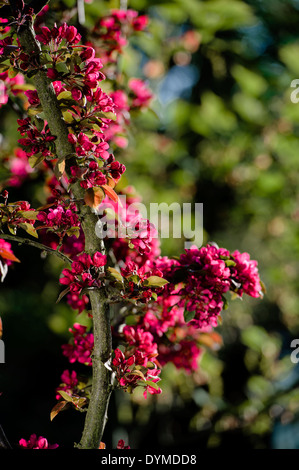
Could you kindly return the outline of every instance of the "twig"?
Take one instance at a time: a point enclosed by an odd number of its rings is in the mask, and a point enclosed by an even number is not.
[[[71,264],[72,260],[65,255],[59,251],[53,249],[33,240],[12,235],[6,234],[0,234],[0,238],[2,239],[11,241],[16,242],[20,244],[32,246],[42,251],[46,251],[54,255],[55,255],[64,261]]]

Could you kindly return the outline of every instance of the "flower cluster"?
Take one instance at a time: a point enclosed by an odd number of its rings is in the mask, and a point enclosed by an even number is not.
[[[61,382],[60,386],[56,388],[56,392],[57,392],[56,398],[57,400],[61,399],[61,394],[60,396],[59,391],[63,391],[67,393],[68,395],[72,396],[76,390],[77,388],[78,383],[79,383],[76,371],[74,371],[64,370],[64,371],[61,376]]]
[[[262,289],[258,273],[256,261],[252,261],[247,253],[243,253],[235,252],[230,254],[228,250],[211,245],[199,248],[193,247],[182,254],[178,263],[171,271],[163,274],[169,282],[166,288],[168,295],[176,295],[180,298],[178,305],[184,308],[187,321],[198,328],[202,330],[217,326],[218,316],[225,306],[226,302],[224,295],[229,291],[236,292],[240,297],[244,292],[253,297],[260,297]]]
[[[143,394],[146,399],[148,393],[153,394],[159,394],[163,391],[157,384],[160,380],[159,376],[160,372],[155,362],[149,362],[147,356],[141,353],[137,350],[135,354],[128,357],[117,347],[114,352],[114,356],[112,361],[112,365],[116,375],[116,379],[118,380],[120,386],[127,390],[128,392],[132,392],[137,386],[143,386],[145,389]]]
[[[32,434],[28,440],[24,439],[23,438],[19,440],[19,445],[21,448],[30,449],[55,449],[59,447],[59,445],[57,444],[49,444],[46,438],[39,436],[38,438],[36,434]]]
[[[160,253],[159,247],[158,233],[155,227],[148,219],[144,218],[137,205],[133,205],[135,200],[124,193],[121,201],[112,201],[107,198],[103,199],[100,208],[102,213],[108,210],[111,215],[111,219],[107,228],[107,234],[109,239],[115,239],[112,244],[116,259],[125,263],[133,259],[137,263],[142,266],[148,257],[152,259]]]
[[[55,141],[56,137],[51,135],[48,125],[44,123],[42,124],[42,128],[40,131],[35,124],[33,124],[30,117],[24,119],[18,119],[17,122],[19,125],[18,130],[22,136],[27,135],[27,137],[19,139],[18,142],[21,146],[23,146],[26,153],[27,157],[34,155],[41,154],[44,158],[49,157],[54,157],[53,148],[51,144]],[[30,102],[38,104],[36,100],[38,99],[36,93],[36,98],[33,94]]]
[[[55,206],[57,207],[51,208],[46,212],[40,210],[37,216],[37,220],[44,226],[53,230],[57,233],[60,233],[62,237],[69,232],[74,227],[80,227],[80,221],[77,214],[77,208],[74,203],[68,204],[62,201]]]
[[[132,112],[143,110],[149,106],[153,98],[153,94],[143,80],[139,78],[131,78],[128,82],[128,95],[122,90],[118,90],[110,93],[110,97],[112,98],[115,105],[114,111],[116,116],[115,120],[110,122],[105,132],[105,137],[107,142],[121,148],[126,148],[128,144],[127,133],[127,129],[130,123],[130,116]]]
[[[21,87],[24,83],[24,79],[23,75],[19,73],[13,77],[10,77],[7,71],[0,73],[0,106],[7,104],[10,93],[14,96],[18,95],[18,94],[22,93],[22,87]],[[0,49],[1,47],[1,43],[6,40],[0,40]]]
[[[36,35],[36,39],[43,44],[49,46],[52,53],[57,53],[63,42],[67,46],[75,45],[81,40],[81,36],[77,30],[74,26],[68,26],[64,22],[60,27],[54,26],[51,30],[45,26],[40,27],[40,33]]]
[[[157,347],[153,335],[149,332],[144,330],[139,326],[130,326],[126,325],[122,331],[122,336],[126,343],[126,351],[134,354],[138,351],[149,359],[154,357],[158,355]]]
[[[244,293],[252,297],[256,298],[261,296],[261,285],[257,265],[257,261],[250,259],[250,255],[247,253],[241,253],[238,251],[234,251],[231,255],[235,264],[230,267],[231,275],[231,281],[233,284],[230,289],[233,290],[241,297]]]
[[[134,261],[128,261],[125,266],[121,270],[121,274],[123,279],[124,289],[123,297],[129,299],[134,299],[143,302],[147,302],[152,298],[156,299],[158,294],[163,290],[164,286],[167,282],[163,279],[163,275],[161,271],[155,268],[154,267],[151,271],[146,265],[140,268]]]
[[[179,297],[173,296],[163,297],[163,291],[155,303],[151,305],[140,319],[137,326],[145,331],[150,332],[156,345],[158,353],[157,357],[160,365],[163,366],[169,362],[173,363],[178,369],[183,368],[188,374],[197,370],[202,352],[201,335],[200,331],[193,326],[185,322],[184,315],[184,309],[178,306]]]
[[[78,314],[82,313],[87,307],[89,303],[89,299],[87,295],[84,294],[80,295],[76,293],[71,293],[67,294],[67,302],[73,310],[78,310]]]
[[[8,192],[5,204],[0,204],[0,225],[2,228],[6,225],[11,233],[16,234],[18,227],[23,229],[32,235],[36,236],[36,232],[34,226],[36,215],[36,211],[30,207],[30,204],[26,201],[19,201],[12,203],[8,203]]]
[[[13,155],[7,161],[7,165],[9,169],[10,173],[10,177],[6,183],[7,186],[16,187],[20,187],[30,174],[34,172],[34,169],[30,166],[26,152],[20,148],[16,148]]]
[[[132,104],[132,108],[143,108],[148,107],[149,103],[153,99],[153,95],[149,88],[146,85],[144,81],[138,78],[133,78],[128,81],[128,86],[131,91],[133,95]]]
[[[92,333],[87,333],[87,327],[79,324],[78,322],[73,325],[73,329],[69,329],[70,333],[73,335],[73,339],[72,343],[62,345],[62,350],[64,355],[68,358],[70,363],[73,363],[77,361],[82,364],[85,364],[91,366],[92,364],[91,354],[93,349],[94,343],[94,337]],[[65,375],[65,379],[69,381]]]
[[[145,387],[144,395],[146,398],[148,392],[151,394],[157,394],[161,393],[161,389],[156,385],[159,380],[160,369],[158,367],[155,359],[158,354],[157,345],[152,334],[138,326],[131,326],[125,325],[120,334],[120,339],[124,342],[125,346],[124,352],[117,348],[115,349],[112,364],[115,371],[117,380],[121,386],[130,392],[139,385]]]
[[[101,186],[107,183],[107,178],[100,169],[99,171],[99,164],[95,161],[91,161],[86,169],[86,167],[81,168],[74,166],[71,167],[71,173],[72,177],[70,180],[71,183],[77,181],[75,180],[80,179],[80,186],[85,189],[91,188],[95,186]]]
[[[93,30],[91,39],[94,42],[97,53],[102,59],[104,64],[113,64],[116,62],[118,55],[123,53],[123,49],[127,44],[127,37],[135,31],[141,31],[145,29],[148,23],[148,17],[145,15],[138,15],[137,11],[131,9],[125,10],[127,11],[113,9],[110,14],[99,19]]]
[[[70,292],[73,294],[80,294],[84,288],[89,288],[93,287],[97,288],[101,286],[100,276],[99,276],[102,271],[101,267],[105,266],[107,259],[106,255],[102,255],[100,252],[96,252],[92,258],[88,253],[83,253],[78,256],[75,261],[73,261],[71,269],[65,268],[62,272],[63,276],[60,280],[61,284],[69,287]]]

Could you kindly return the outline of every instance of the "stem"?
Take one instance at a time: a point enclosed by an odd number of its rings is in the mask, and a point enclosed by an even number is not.
[[[97,306],[93,311],[93,316],[94,326],[93,330],[94,336],[94,348],[92,357],[93,367],[93,382],[89,406],[87,412],[83,434],[80,443],[78,447],[83,449],[94,448],[99,448],[99,436],[102,436],[107,419],[107,412],[111,390],[111,371],[104,365],[109,361],[111,354],[111,334],[109,305],[96,292],[91,292],[89,295],[94,307]]]
[[[108,301],[104,289],[89,292],[93,318],[94,340],[93,379],[91,397],[86,417],[82,439],[79,448],[99,448],[106,421],[107,411],[110,394],[111,372],[103,365],[110,360],[112,352],[111,330]],[[32,77],[47,121],[52,135],[56,136],[55,144],[58,157],[63,160],[69,155],[74,153],[74,149],[68,140],[68,131],[67,126],[63,119],[53,86],[47,77],[45,68],[42,68]],[[103,241],[98,238],[95,233],[95,228],[98,218],[86,204],[79,207],[82,226],[85,237],[85,251],[91,254],[98,251],[105,255],[105,247]],[[29,54],[40,54],[40,47],[35,38],[32,22],[28,22],[19,29],[18,36],[24,51]],[[72,187],[72,193],[77,200],[84,200],[84,190],[76,182]],[[68,174],[73,159],[67,158],[66,163],[66,171]]]
[[[62,253],[58,251],[53,249],[33,240],[12,235],[6,234],[0,234],[0,239],[8,240],[11,241],[16,242],[20,244],[29,245],[39,249],[43,251],[46,251],[50,253],[55,255],[64,261],[71,264],[72,260]]]

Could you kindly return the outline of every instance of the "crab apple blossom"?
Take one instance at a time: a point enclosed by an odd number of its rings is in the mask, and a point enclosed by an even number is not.
[[[127,359],[125,354],[118,348],[114,350],[114,357],[112,361],[112,366],[115,371],[117,380],[122,388],[131,391],[138,386],[145,387],[144,394],[145,399],[148,393],[153,395],[160,394],[162,391],[160,387],[156,385],[160,380],[159,375],[161,371],[157,367],[155,363],[151,363],[150,367],[147,367],[148,359],[146,355],[137,351],[135,355],[130,355]]]
[[[32,434],[28,440],[27,440],[23,438],[19,440],[19,444],[20,448],[31,449],[55,449],[59,447],[59,445],[57,444],[49,444],[46,438],[41,436],[37,437],[37,435],[36,434]]]
[[[99,268],[105,266],[107,259],[106,255],[101,254],[100,252],[96,252],[92,257],[85,253],[79,254],[73,262],[71,269],[65,268],[62,272],[63,277],[60,280],[60,284],[68,286],[72,294],[80,294],[84,288],[100,287],[101,283],[99,276],[100,273]]]
[[[130,449],[130,446],[126,446],[125,443],[125,441],[121,439],[118,442],[117,447],[115,448],[120,449]]]
[[[11,174],[9,179],[7,182],[7,186],[20,187],[24,181],[28,178],[30,174],[34,172],[34,169],[30,166],[26,152],[20,148],[16,148],[14,151],[14,156],[8,159],[8,164],[9,170]]]
[[[90,366],[92,363],[91,355],[94,345],[94,335],[91,333],[87,333],[87,327],[83,326],[78,323],[73,324],[73,329],[68,329],[73,336],[73,343],[66,344],[62,345],[62,350],[64,355],[68,358],[70,363],[73,363],[77,361],[80,363],[85,364]]]
[[[162,392],[163,367],[169,363],[191,375],[198,369],[206,338],[218,324],[220,315],[227,305],[226,293],[257,298],[263,294],[256,261],[247,254],[210,245],[200,247],[194,246],[175,258],[163,256],[157,228],[138,209],[139,196],[126,181],[131,155],[122,151],[130,146],[133,127],[131,117],[151,107],[155,95],[144,80],[121,71],[119,60],[132,36],[137,36],[148,27],[148,17],[131,9],[114,9],[97,18],[95,24],[88,28],[80,24],[79,5],[66,16],[44,5],[40,12],[35,11],[36,1],[26,5],[22,0],[18,0],[13,7],[14,21],[0,21],[1,82],[0,106],[14,104],[18,111],[17,127],[20,137],[19,146],[5,161],[5,167],[11,171],[5,183],[14,189],[22,187],[23,182],[43,181],[44,195],[35,210],[25,199],[11,203],[7,190],[3,191],[0,207],[0,273],[2,282],[10,265],[18,261],[5,238],[34,246],[57,257],[64,262],[58,284],[62,287],[56,303],[62,301],[92,324],[90,328],[77,322],[69,329],[70,341],[61,347],[63,356],[71,363],[86,369],[88,387],[75,370],[64,369],[55,392],[56,402],[51,419],[66,406],[82,411],[82,406],[88,405],[82,437],[78,448],[101,448],[110,394],[118,388],[130,393],[141,387],[145,399],[150,393],[156,400]],[[56,449],[58,444],[49,444],[46,438],[32,434],[28,440],[20,439],[19,446],[28,449]],[[128,449],[123,440],[118,440],[117,449]],[[73,24],[73,14],[78,15],[78,23]],[[23,239],[20,235],[23,231],[29,236]],[[71,20],[59,23],[60,18]],[[101,226],[101,237],[96,229]],[[121,196],[126,196],[124,204]]]
[[[78,380],[76,371],[74,371],[64,370],[64,371],[61,375],[61,382],[60,386],[56,388],[56,392],[57,392],[56,398],[57,400],[61,399],[61,394],[60,396],[59,391],[63,391],[70,395],[71,396],[76,388],[79,382]]]
[[[23,75],[19,73],[14,77],[9,77],[8,72],[2,72],[0,75],[0,107],[7,104],[9,99],[9,95],[16,96],[22,92],[22,86],[24,83],[24,79]],[[1,42],[4,41],[0,41],[0,50],[1,48]]]

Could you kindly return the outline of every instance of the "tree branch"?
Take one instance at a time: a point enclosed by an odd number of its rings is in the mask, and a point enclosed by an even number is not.
[[[34,247],[42,251],[46,251],[54,255],[55,255],[64,261],[71,264],[72,260],[62,253],[38,242],[27,238],[24,238],[17,236],[6,234],[0,234],[0,239],[8,240],[11,241],[16,242],[20,244],[27,245]]]
[[[111,372],[106,368],[105,363],[110,360],[112,352],[111,328],[108,301],[104,288],[97,291],[89,292],[93,318],[94,340],[93,380],[90,403],[87,413],[80,448],[99,448],[106,420],[107,409],[111,391]],[[61,159],[65,159],[67,155],[74,153],[74,149],[68,140],[68,131],[67,126],[63,119],[53,86],[47,77],[45,69],[41,68],[34,76],[33,80],[47,121],[52,135],[56,136],[55,142],[57,155]],[[103,241],[96,236],[95,229],[98,218],[86,204],[79,207],[82,226],[85,237],[85,251],[91,254],[98,251],[105,255],[105,247]],[[18,36],[23,50],[28,54],[40,54],[40,47],[35,38],[32,22],[27,22],[19,29]],[[79,200],[84,200],[84,191],[78,183],[74,183],[71,190],[75,198]],[[75,163],[69,157],[66,161],[66,172],[70,176],[70,166]]]
[[[102,436],[107,419],[107,413],[109,401],[111,393],[111,372],[107,367],[106,363],[110,360],[111,354],[111,339],[110,314],[109,305],[106,303],[102,292],[93,291],[89,293],[91,302],[93,305],[93,320],[94,348],[92,356],[93,372],[93,381],[89,406],[87,412],[83,434],[80,443],[78,447],[83,449],[94,448],[99,448],[99,436]]]

